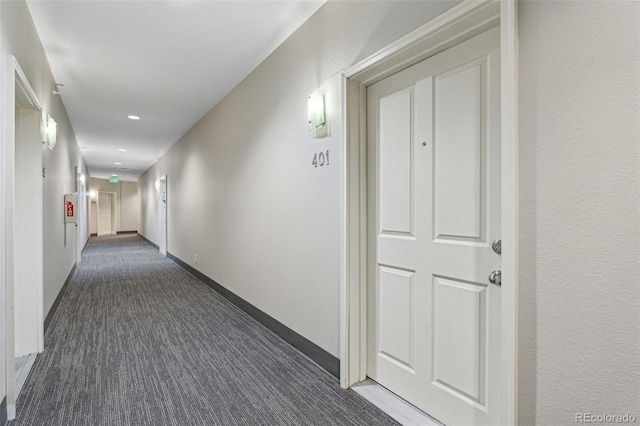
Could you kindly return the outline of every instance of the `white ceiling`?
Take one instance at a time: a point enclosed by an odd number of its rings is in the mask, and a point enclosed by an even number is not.
[[[161,156],[326,1],[279,0],[242,1],[234,0],[166,1],[26,0],[51,66],[55,81],[65,85],[59,90],[92,177],[107,178],[116,173],[122,180],[134,180]],[[127,115],[141,116],[139,121],[128,120]],[[126,154],[117,150],[126,149]]]

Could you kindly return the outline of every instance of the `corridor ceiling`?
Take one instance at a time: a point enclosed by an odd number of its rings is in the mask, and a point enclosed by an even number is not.
[[[52,69],[61,96],[92,177],[107,178],[116,173],[121,180],[134,181],[302,24],[327,1],[264,0],[252,1],[178,0],[170,1],[26,0]],[[139,116],[140,120],[130,120],[129,115]]]

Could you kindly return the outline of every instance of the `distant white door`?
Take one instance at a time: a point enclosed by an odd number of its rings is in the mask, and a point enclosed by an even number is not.
[[[112,226],[113,200],[113,194],[105,192],[99,192],[98,199],[98,236],[105,235],[110,235],[113,233]]]
[[[496,28],[451,48],[367,88],[369,191],[368,330],[367,375],[447,425],[494,425],[500,423],[500,286],[489,282],[490,273],[501,268],[500,256],[492,250],[492,241],[500,239],[500,87],[499,32]]]
[[[159,227],[159,252],[164,255],[168,254],[167,253],[167,184],[167,177],[165,174],[159,181]]]

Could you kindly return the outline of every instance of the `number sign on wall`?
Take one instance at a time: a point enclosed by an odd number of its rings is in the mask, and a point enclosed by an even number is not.
[[[322,151],[318,153],[314,153],[312,164],[315,168],[319,166],[321,167],[325,166],[329,166],[329,150],[325,150],[327,151]]]

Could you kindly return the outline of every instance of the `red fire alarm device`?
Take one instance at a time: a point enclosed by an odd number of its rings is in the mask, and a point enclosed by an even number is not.
[[[77,207],[78,197],[77,193],[72,193],[70,194],[65,194],[64,199],[64,209],[65,207],[64,219],[65,223],[77,223]]]

